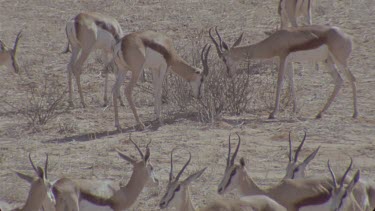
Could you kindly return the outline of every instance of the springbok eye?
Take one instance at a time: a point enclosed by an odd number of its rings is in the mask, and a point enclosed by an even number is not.
[[[235,175],[236,173],[236,169],[234,169],[231,173],[230,175],[231,177]]]
[[[175,190],[175,192],[178,192],[180,189],[180,185],[178,185]]]

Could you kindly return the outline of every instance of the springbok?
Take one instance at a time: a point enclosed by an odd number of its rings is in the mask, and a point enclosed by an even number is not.
[[[300,16],[304,16],[308,25],[312,25],[311,16],[311,0],[280,0],[278,7],[278,12],[281,21],[280,28],[281,29],[288,27],[288,23],[290,22],[293,27],[297,27],[297,18]]]
[[[75,77],[77,86],[82,106],[86,107],[80,81],[80,76],[83,72],[82,67],[84,63],[87,59],[90,53],[96,49],[100,49],[103,51],[105,62],[105,66],[103,72],[105,73],[104,96],[104,104],[107,105],[107,100],[108,70],[108,66],[113,57],[113,47],[120,39],[123,35],[121,27],[117,20],[111,17],[97,13],[82,12],[77,15],[66,23],[66,34],[68,39],[68,43],[66,49],[63,53],[69,52],[69,45],[71,45],[72,53],[67,69],[69,96],[69,102],[70,106],[73,106],[73,94],[72,73]]]
[[[241,158],[239,164],[235,164],[234,162],[238,152],[240,144],[240,137],[237,135],[239,139],[236,149],[232,157],[231,154],[230,135],[229,138],[229,148],[226,168],[222,179],[218,187],[218,193],[223,194],[237,188],[241,196],[256,195],[265,195],[271,198],[283,206],[289,211],[302,210],[318,210],[322,211],[325,210],[329,211],[329,201],[332,197],[333,191],[332,193],[333,187],[329,181],[324,178],[291,180],[293,179],[284,179],[278,184],[267,189],[261,189],[253,180],[249,175],[243,158]]]
[[[10,71],[14,71],[15,73],[19,73],[19,68],[17,60],[17,49],[19,40],[22,36],[22,29],[17,35],[16,39],[15,40],[13,48],[11,49],[4,44],[0,39],[0,66],[6,66]]]
[[[324,61],[325,66],[330,70],[330,74],[334,81],[335,86],[333,91],[322,110],[317,114],[316,118],[321,118],[323,114],[329,107],[340,90],[343,84],[343,80],[340,75],[336,67],[343,70],[350,82],[352,87],[353,97],[353,110],[354,108],[353,119],[358,116],[357,104],[356,79],[349,69],[347,62],[352,50],[352,41],[349,36],[336,27],[320,25],[309,26],[294,28],[283,29],[275,32],[262,41],[255,44],[237,47],[241,41],[243,33],[239,37],[230,49],[222,39],[215,26],[216,33],[219,39],[219,44],[211,34],[212,28],[209,31],[209,35],[216,47],[218,55],[226,65],[229,76],[235,73],[236,62],[250,58],[268,59],[275,57],[279,58],[277,89],[274,110],[269,116],[270,119],[274,119],[279,110],[279,104],[282,86],[283,86],[285,72],[286,68],[289,80],[293,102],[293,112],[296,112],[296,100],[293,77],[294,71],[291,66],[291,62],[311,61],[315,62],[320,61]]]
[[[117,149],[116,150],[119,156],[133,165],[133,172],[130,179],[126,185],[124,186],[118,183],[108,180],[86,180],[84,179],[71,181],[61,181],[61,179],[55,183],[54,188],[63,191],[61,192],[68,191],[57,196],[56,205],[61,210],[67,210],[69,206],[71,210],[91,211],[96,210],[104,211],[108,210],[115,211],[125,210],[132,206],[137,199],[147,182],[151,180],[154,185],[158,185],[158,181],[155,176],[153,167],[150,160],[150,150],[149,146],[150,142],[146,145],[146,152],[144,155],[143,153],[135,142],[130,138],[130,140],[134,145],[141,156],[141,160],[136,160],[124,154],[124,153]],[[77,199],[79,199],[79,208],[77,208]],[[73,188],[75,184],[78,188]],[[59,198],[60,195],[64,198]]]
[[[298,155],[304,143],[306,137],[306,133],[301,143],[297,149],[295,155],[294,160],[292,156],[292,151],[290,133],[289,134],[289,162],[286,169],[286,174],[284,179],[301,179],[305,178],[305,169],[308,163],[314,158],[318,151],[320,147],[319,147],[313,152],[300,164],[297,163]],[[354,197],[362,209],[369,211],[373,211],[375,208],[375,185],[367,181],[360,179],[357,183],[353,190]],[[328,182],[334,186],[334,181],[329,178],[325,178]],[[344,181],[346,184],[350,182],[346,177]],[[313,176],[309,178],[314,178]],[[338,178],[341,179],[343,178]]]
[[[162,85],[165,74],[169,69],[189,82],[192,88],[194,97],[200,98],[202,94],[204,86],[204,80],[208,73],[207,57],[211,46],[205,45],[201,53],[201,57],[203,68],[203,72],[201,69],[191,66],[178,55],[173,45],[173,41],[165,35],[154,31],[144,31],[131,33],[123,37],[116,45],[114,49],[114,59],[117,69],[116,81],[113,87],[113,99],[115,118],[115,126],[119,129],[121,128],[119,123],[118,114],[117,99],[119,95],[119,89],[124,80],[127,70],[132,72],[130,81],[125,88],[125,94],[138,125],[141,130],[145,128],[144,124],[140,120],[133,102],[132,91],[138,80],[139,76],[144,68],[150,68],[153,74],[154,104],[154,110],[157,118],[160,122]]]
[[[26,181],[31,184],[30,190],[26,201],[23,207],[15,210],[26,211],[34,210],[36,211],[42,209],[46,199],[54,205],[55,204],[55,200],[54,196],[52,192],[52,183],[48,179],[47,169],[48,165],[48,154],[46,154],[46,159],[44,169],[38,166],[36,167],[33,162],[31,158],[31,153],[29,153],[29,160],[34,170],[37,175],[37,177],[30,176],[19,172],[15,172],[20,178]]]
[[[169,179],[165,194],[161,200],[159,205],[162,210],[170,206],[174,206],[180,211],[192,211],[196,210],[193,205],[191,199],[189,187],[189,184],[200,177],[202,175],[206,168],[204,168],[201,170],[188,176],[185,180],[179,181],[182,174],[191,161],[191,154],[189,151],[189,158],[188,160],[179,172],[175,178],[173,172],[173,151],[177,149],[175,148],[171,151],[171,155]],[[202,211],[234,211],[238,210],[245,211],[271,211],[269,210],[278,211],[285,211],[287,210],[273,200],[265,196],[252,196],[250,197],[246,197],[240,200],[234,200],[222,199],[215,201],[211,203],[207,206],[198,210]]]
[[[348,184],[347,187],[344,187],[344,181],[348,173],[352,166],[352,158],[350,164],[342,177],[339,187],[335,175],[330,166],[329,160],[327,163],[329,171],[331,175],[334,186],[333,193],[330,201],[331,207],[331,211],[363,211],[363,210],[357,202],[352,193],[355,186],[359,180],[360,176],[360,172],[358,169]]]
[[[289,132],[289,152],[288,156],[289,160],[288,164],[286,168],[286,174],[283,179],[297,179],[304,178],[305,176],[305,170],[308,164],[314,159],[320,148],[320,146],[314,150],[311,154],[307,156],[303,162],[298,163],[298,156],[301,150],[306,138],[306,131],[303,138],[295,153],[294,157],[293,159],[292,151],[292,147],[291,132]]]

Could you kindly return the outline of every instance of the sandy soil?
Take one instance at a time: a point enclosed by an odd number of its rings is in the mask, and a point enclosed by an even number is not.
[[[296,78],[300,111],[295,118],[284,112],[274,121],[267,120],[267,113],[236,116],[228,116],[214,124],[201,123],[194,118],[185,118],[182,112],[173,115],[163,112],[167,123],[160,127],[153,127],[141,132],[132,130],[135,121],[128,106],[120,109],[121,124],[125,129],[124,133],[115,132],[112,109],[102,110],[102,78],[96,77],[101,67],[95,59],[97,55],[91,56],[81,79],[88,108],[84,109],[79,106],[78,94],[75,93],[75,108],[35,132],[27,126],[25,119],[3,108],[0,115],[0,199],[13,203],[20,203],[25,200],[29,185],[14,175],[12,170],[33,173],[26,156],[31,152],[36,162],[42,163],[46,152],[50,154],[50,178],[55,179],[60,177],[110,179],[127,182],[131,174],[131,165],[117,156],[115,147],[133,156],[139,156],[133,146],[127,141],[130,130],[134,141],[143,146],[151,139],[151,159],[161,183],[158,188],[146,188],[131,210],[158,210],[158,204],[168,180],[169,162],[168,152],[176,146],[191,150],[193,159],[184,176],[207,166],[207,170],[191,187],[193,202],[198,208],[217,197],[216,189],[224,169],[228,134],[236,132],[242,136],[242,143],[239,156],[246,159],[248,169],[255,181],[264,187],[278,182],[284,175],[287,162],[287,148],[288,132],[292,130],[295,141],[303,137],[303,130],[307,130],[307,141],[300,157],[305,156],[321,145],[319,154],[309,167],[307,175],[328,175],[326,160],[330,159],[335,171],[342,172],[349,162],[349,156],[354,157],[354,169],[360,169],[362,178],[372,180],[375,172],[375,148],[374,144],[375,128],[375,71],[375,60],[371,57],[375,56],[375,4],[373,0],[313,0],[313,23],[336,25],[352,36],[355,45],[349,65],[358,82],[358,102],[360,114],[359,119],[352,119],[352,106],[351,89],[347,81],[331,107],[323,118],[318,120],[314,118],[333,88],[330,77],[325,70],[315,70],[312,65],[306,64],[304,70]],[[264,31],[272,30],[280,23],[277,14],[277,0],[228,1],[220,0],[132,0],[118,1],[108,0],[88,1],[57,0],[53,1],[39,0],[1,0],[0,5],[0,35],[4,42],[11,46],[18,31],[25,28],[19,47],[19,60],[22,66],[32,72],[42,71],[52,75],[66,84],[65,73],[69,55],[60,54],[67,42],[64,30],[66,21],[81,11],[97,11],[117,18],[125,32],[149,29],[160,31],[173,38],[178,51],[189,52],[193,40],[203,33],[205,42],[209,42],[207,28],[217,25],[222,29],[223,36],[232,41],[243,31],[245,35],[243,43],[251,43],[265,38]],[[25,77],[24,73],[18,76],[2,69],[0,84],[1,107],[6,107],[4,101],[19,98],[20,88],[13,78]],[[143,121],[153,120],[152,97],[137,99],[137,105]],[[177,155],[177,166],[183,165],[187,155]],[[61,130],[68,126],[72,131]],[[182,57],[189,58],[187,53]]]

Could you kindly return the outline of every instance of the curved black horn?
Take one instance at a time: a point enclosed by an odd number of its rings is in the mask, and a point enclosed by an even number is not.
[[[219,27],[215,26],[215,32],[219,39],[219,43],[221,51],[222,51],[223,47],[223,42],[221,37],[217,29]]]
[[[13,51],[15,55],[16,53],[17,47],[19,39],[22,37],[22,31],[21,29],[19,33],[18,33],[16,38],[15,41],[13,48]]]
[[[291,131],[289,131],[289,152],[288,156],[289,158],[289,162],[293,161],[292,160],[292,146],[291,135]]]
[[[131,137],[131,132],[129,135],[129,139],[135,146],[141,156],[142,160],[144,157],[144,155],[136,143],[133,141]]]
[[[297,162],[298,157],[300,150],[301,150],[306,138],[306,131],[304,131],[304,136],[302,141],[298,147],[295,154],[294,161]]]
[[[209,31],[209,35],[215,46],[218,54],[219,56],[220,58],[222,54],[222,49],[213,36],[211,32],[212,30],[212,28],[210,28]],[[220,42],[221,44],[221,41]]]
[[[335,190],[337,187],[337,181],[334,173],[331,168],[329,160],[328,159],[327,164],[328,168],[331,175],[333,182],[332,180]]]
[[[343,176],[340,182],[340,189],[344,186],[344,182],[347,175],[349,171],[350,171],[352,167],[353,161],[352,157],[350,157],[350,163]]]
[[[29,160],[35,172],[38,174],[38,171],[31,158],[31,153],[29,153]]]
[[[178,181],[180,177],[190,162],[191,160],[191,154],[188,150],[189,154],[189,159],[188,160],[180,171],[177,175],[175,181]]]
[[[176,147],[172,149],[170,157],[170,168],[169,179],[169,183],[171,183],[173,179],[173,152],[178,148]]]
[[[44,167],[45,177],[48,178],[48,173],[47,175],[48,169],[47,171],[48,167],[48,161],[49,161],[48,157],[48,153],[46,153],[45,168]]]
[[[230,167],[230,162],[231,148],[231,135],[230,133],[228,140],[229,144],[228,142],[228,150],[227,163],[227,167]]]
[[[238,141],[236,149],[232,157],[231,161],[231,165],[233,165],[236,157],[239,150],[239,149],[241,142],[240,135],[239,137],[238,133],[235,134],[238,136]]]
[[[207,76],[209,72],[208,61],[208,55],[211,48],[211,45],[207,44],[203,47],[201,54],[201,58],[203,69],[203,75],[206,76]],[[207,47],[208,45],[208,49]]]

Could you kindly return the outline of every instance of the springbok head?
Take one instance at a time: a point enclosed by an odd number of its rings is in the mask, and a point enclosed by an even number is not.
[[[191,160],[191,154],[189,151],[189,158],[188,160],[179,172],[176,177],[174,177],[173,172],[173,152],[177,149],[175,148],[171,151],[170,160],[170,169],[168,185],[167,184],[166,192],[162,198],[159,204],[160,208],[162,209],[166,208],[171,204],[177,205],[182,204],[190,197],[189,194],[189,184],[200,177],[202,175],[206,168],[204,168],[201,170],[188,176],[185,180],[181,181],[180,182],[180,178],[186,168],[189,164]]]
[[[332,191],[331,204],[330,210],[333,211],[339,211],[350,210],[352,209],[348,208],[349,203],[356,203],[355,198],[351,197],[353,189],[356,184],[359,180],[360,176],[360,172],[358,169],[356,172],[349,183],[346,187],[344,187],[345,179],[349,171],[351,170],[353,161],[351,157],[351,161],[342,178],[340,184],[337,183],[336,177],[330,166],[329,160],[327,161],[327,165],[332,178],[332,180],[334,188]]]
[[[241,142],[240,136],[236,133],[236,134],[238,138],[238,143],[234,153],[232,157],[231,156],[231,135],[229,135],[228,143],[228,153],[226,166],[225,170],[224,175],[218,187],[218,192],[219,194],[223,194],[237,188],[240,184],[241,179],[246,175],[245,168],[245,162],[243,158],[241,158],[239,164],[234,164]]]
[[[37,177],[30,176],[19,172],[14,172],[18,175],[17,176],[31,184],[31,187],[29,193],[28,199],[25,206],[34,208],[37,207],[41,208],[45,198],[46,198],[47,196],[51,203],[55,204],[55,198],[53,193],[52,192],[52,188],[53,184],[49,181],[48,176],[48,154],[46,154],[46,157],[44,169],[42,167],[38,166],[36,167],[33,162],[31,158],[31,153],[29,153],[29,159],[30,163],[34,170],[37,176]]]
[[[15,40],[14,45],[12,49],[8,48],[0,39],[0,66],[4,65],[5,66],[11,71],[14,71],[15,73],[19,73],[19,68],[17,60],[17,49],[19,40],[22,36],[22,29],[17,35],[16,39]]]
[[[304,178],[305,176],[305,170],[308,164],[314,159],[320,148],[320,146],[316,149],[308,156],[306,157],[304,161],[299,163],[298,160],[298,156],[302,148],[306,138],[306,131],[303,138],[303,139],[297,149],[293,159],[292,151],[292,147],[291,132],[289,132],[289,155],[288,153],[289,161],[286,170],[286,174],[284,178],[285,179],[297,179]]]
[[[149,145],[151,141],[146,145],[146,152],[144,155],[143,153],[139,147],[131,138],[131,134],[130,133],[129,138],[129,139],[133,144],[136,148],[139,153],[141,158],[140,160],[136,160],[126,155],[118,149],[116,149],[117,152],[120,157],[128,162],[133,165],[133,174],[141,178],[142,178],[153,183],[151,184],[157,186],[159,182],[155,175],[153,166],[150,160],[150,150]]]
[[[215,46],[219,57],[225,64],[227,68],[227,73],[230,78],[235,73],[236,69],[235,59],[231,53],[231,50],[236,47],[241,43],[243,35],[243,32],[237,39],[234,43],[231,48],[229,48],[225,41],[223,41],[218,31],[216,25],[215,30],[216,34],[218,38],[218,41],[213,37],[212,32],[212,28],[209,29],[209,35]]]
[[[201,76],[194,80],[190,81],[190,85],[191,85],[194,97],[199,99],[203,96],[204,90],[204,82],[209,72],[208,61],[207,62],[208,55],[210,51],[212,45],[206,44],[203,48],[200,55],[202,64],[203,70],[196,68],[195,72],[199,74]]]

